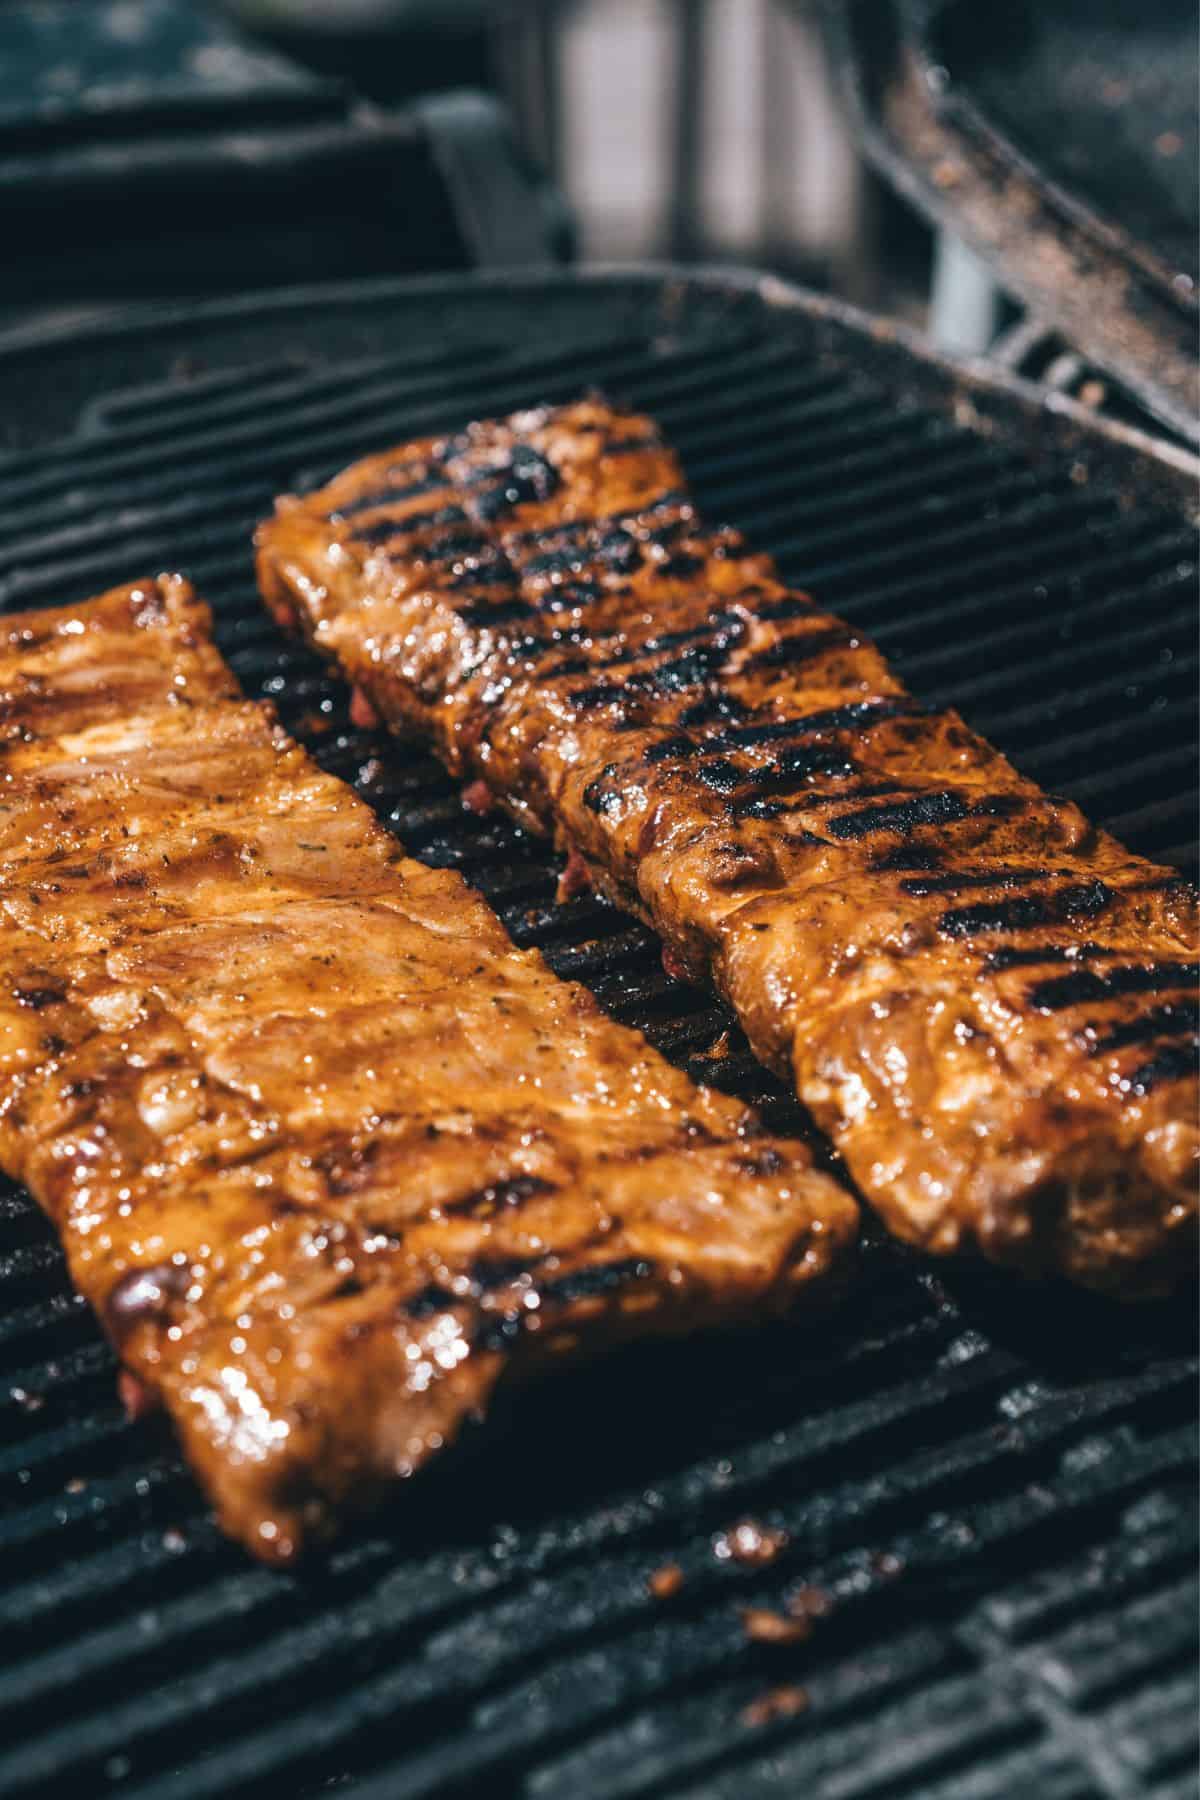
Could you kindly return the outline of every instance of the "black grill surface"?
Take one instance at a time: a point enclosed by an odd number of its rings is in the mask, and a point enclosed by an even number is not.
[[[1195,1381],[1190,1302],[1129,1311],[967,1270],[929,1269],[882,1241],[868,1244],[862,1281],[832,1324],[636,1350],[527,1394],[471,1462],[425,1475],[325,1561],[286,1575],[253,1567],[215,1532],[167,1437],[125,1421],[115,1399],[113,1358],[68,1285],[54,1238],[26,1197],[0,1195],[0,1574],[0,1794],[174,1800],[251,1795],[635,1797],[981,1800],[1179,1800],[1195,1793]],[[1043,783],[1071,794],[1143,852],[1186,863],[1193,859],[1196,545],[1176,472],[1018,391],[961,378],[832,309],[779,289],[645,276],[543,284],[409,288],[197,312],[0,355],[0,411],[23,446],[0,462],[0,595],[7,608],[70,600],[165,566],[181,566],[216,606],[221,644],[250,693],[269,695],[326,766],[351,781],[420,858],[458,868],[493,900],[519,944],[534,945],[695,1074],[758,1101],[775,1128],[804,1130],[794,1103],[754,1062],[719,1004],[664,977],[652,935],[590,898],[554,907],[552,860],[509,825],[473,816],[432,760],[349,729],[343,688],[278,635],[254,597],[248,535],[274,496],[404,436],[595,385],[655,412],[680,448],[702,504],[777,554],[787,575],[871,630],[922,696],[962,710]],[[807,1588],[808,1639],[774,1644],[747,1636],[743,1608],[774,1609]],[[729,1555],[729,1529],[748,1516],[789,1536],[767,1567]]]

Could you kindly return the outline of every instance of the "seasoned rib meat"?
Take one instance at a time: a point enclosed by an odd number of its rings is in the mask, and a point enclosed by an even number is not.
[[[284,499],[259,535],[260,583],[269,606],[339,663],[356,688],[359,713],[431,735],[446,764],[569,852],[567,884],[591,883],[657,927],[672,972],[714,980],[736,1009],[758,1056],[785,1075],[840,1149],[858,1183],[897,1234],[937,1252],[972,1244],[997,1260],[1132,1294],[1161,1291],[1192,1259],[1196,1210],[1196,946],[1194,896],[1174,873],[1131,855],[1069,804],[1046,796],[952,713],[922,709],[863,637],[778,581],[770,561],[699,521],[676,460],[650,421],[591,402],[522,414],[371,457],[305,499]]]
[[[225,1527],[259,1555],[280,1560],[453,1440],[500,1380],[617,1339],[778,1312],[841,1269],[855,1232],[856,1206],[795,1143],[771,1139],[737,1103],[695,1087],[576,986],[550,975],[537,954],[516,951],[490,910],[454,876],[409,861],[356,797],[287,738],[267,708],[244,702],[210,642],[207,613],[179,579],[161,578],[78,607],[0,620],[0,708],[4,737],[0,957],[0,1164],[30,1187],[60,1230],[74,1281],[102,1317],[124,1361],[134,1406],[164,1402]]]

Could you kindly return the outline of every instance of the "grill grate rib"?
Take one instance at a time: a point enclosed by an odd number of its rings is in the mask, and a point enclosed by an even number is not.
[[[0,1405],[9,1424],[0,1477],[0,1793],[27,1800],[70,1792],[156,1800],[347,1791],[374,1800],[413,1795],[721,1800],[802,1792],[819,1800],[1008,1800],[1171,1800],[1194,1754],[1195,1362],[1187,1307],[1120,1316],[1080,1295],[1030,1301],[987,1272],[923,1272],[901,1250],[871,1242],[857,1297],[820,1330],[642,1349],[527,1397],[468,1479],[437,1470],[319,1568],[286,1575],[254,1569],[219,1539],[163,1437],[115,1408],[112,1357],[66,1288],[61,1254],[22,1195],[0,1196]],[[1063,457],[1032,457],[1017,433],[984,433],[925,400],[862,340],[764,310],[665,325],[641,304],[546,338],[502,305],[448,349],[440,311],[337,353],[291,354],[270,323],[239,349],[245,372],[215,366],[190,382],[154,370],[108,394],[101,366],[75,437],[0,461],[0,597],[6,606],[66,601],[162,564],[182,567],[215,605],[220,642],[247,688],[270,696],[327,767],[351,781],[417,854],[476,879],[521,945],[535,946],[698,1076],[756,1101],[777,1130],[804,1131],[797,1105],[753,1059],[721,1004],[664,976],[653,935],[591,898],[555,906],[553,860],[502,819],[476,817],[430,758],[349,728],[340,684],[277,633],[255,600],[247,535],[276,492],[406,436],[599,384],[664,418],[704,507],[781,556],[787,576],[870,629],[923,696],[961,706],[1032,774],[1079,798],[1138,849],[1192,848],[1194,537],[1168,508],[1119,500]],[[780,1606],[799,1584],[828,1597],[806,1643],[751,1644],[739,1609]],[[715,1555],[719,1533],[749,1514],[788,1531],[787,1548],[765,1569]],[[667,1563],[682,1572],[677,1595],[654,1600],[647,1581]]]

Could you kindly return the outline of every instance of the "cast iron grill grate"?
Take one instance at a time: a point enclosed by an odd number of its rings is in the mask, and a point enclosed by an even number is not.
[[[869,1244],[861,1286],[837,1319],[813,1334],[763,1333],[632,1352],[524,1397],[503,1434],[465,1471],[434,1472],[320,1566],[286,1576],[258,1569],[218,1538],[165,1437],[125,1422],[115,1401],[112,1357],[67,1285],[55,1241],[24,1196],[0,1197],[0,1578],[0,1789],[7,1797],[116,1793],[143,1800],[352,1791],[355,1795],[650,1796],[1092,1800],[1191,1794],[1195,1756],[1195,1370],[1186,1305],[1125,1314],[1074,1295],[1028,1296],[982,1272],[929,1272],[884,1243]],[[693,1072],[756,1101],[776,1128],[804,1130],[796,1106],[752,1058],[718,1002],[666,979],[653,935],[590,898],[554,906],[552,860],[507,824],[473,816],[432,760],[349,729],[342,690],[313,659],[284,643],[254,598],[248,532],[276,493],[404,436],[597,384],[658,414],[678,445],[707,512],[736,522],[798,581],[872,631],[923,696],[956,704],[1044,783],[1071,794],[1143,852],[1192,863],[1195,534],[1147,481],[1143,500],[1084,466],[919,396],[871,340],[755,305],[722,307],[664,326],[645,285],[639,321],[621,297],[546,334],[502,295],[454,333],[438,306],[319,360],[280,355],[246,328],[230,368],[140,385],[111,353],[78,388],[79,429],[0,463],[0,595],[6,608],[68,600],[161,566],[181,566],[212,601],[233,667],[426,860],[459,868],[493,900],[511,930]],[[773,1645],[748,1638],[741,1609],[775,1607],[802,1585],[814,1610],[808,1641]],[[768,1567],[720,1554],[728,1528],[748,1515],[789,1535]],[[657,1599],[646,1584],[668,1565],[681,1574],[677,1593]]]

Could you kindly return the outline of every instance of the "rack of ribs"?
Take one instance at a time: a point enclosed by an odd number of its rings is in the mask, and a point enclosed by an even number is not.
[[[164,1404],[225,1528],[263,1558],[283,1560],[451,1443],[501,1382],[623,1339],[769,1315],[838,1287],[856,1233],[856,1203],[795,1142],[773,1138],[737,1102],[700,1089],[531,952],[517,952],[489,908],[456,877],[411,861],[356,797],[287,738],[268,707],[244,701],[210,640],[208,612],[179,578],[161,577],[79,606],[0,619],[0,839],[0,1166],[30,1189],[60,1231],[73,1281],[101,1317],[125,1366],[124,1391],[134,1411]]]
[[[449,769],[568,853],[567,883],[587,882],[661,933],[668,969],[692,981],[711,979],[732,1004],[758,1057],[790,1080],[892,1231],[934,1253],[971,1247],[1000,1262],[1132,1296],[1163,1292],[1192,1262],[1195,1245],[1197,974],[1194,892],[1174,873],[1131,854],[1068,803],[1045,795],[952,712],[923,709],[861,634],[779,581],[771,561],[698,518],[677,459],[651,421],[592,400],[514,415],[370,457],[306,498],[283,498],[257,538],[260,587],[274,613],[338,663],[355,688],[357,717],[429,735]]]

